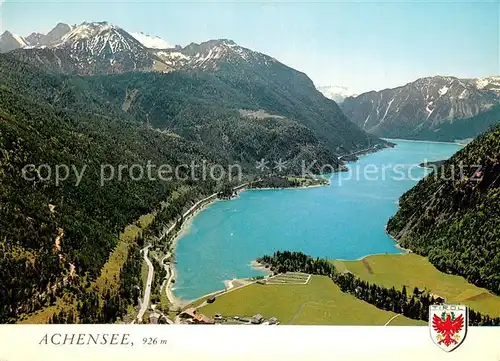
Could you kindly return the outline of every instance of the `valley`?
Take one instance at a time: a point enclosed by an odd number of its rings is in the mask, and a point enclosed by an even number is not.
[[[0,323],[229,323],[323,325],[424,325],[430,303],[443,301],[464,304],[471,308],[473,325],[496,325],[500,316],[500,269],[498,224],[500,84],[500,77],[462,78],[447,76],[424,77],[400,87],[355,94],[343,86],[317,86],[307,74],[273,57],[224,38],[174,45],[160,38],[105,22],[59,23],[46,33],[34,32],[24,37],[7,30],[0,37],[0,308]],[[267,253],[267,268],[254,266]],[[457,171],[459,164],[474,166],[474,170]],[[280,249],[297,253],[275,255]]]

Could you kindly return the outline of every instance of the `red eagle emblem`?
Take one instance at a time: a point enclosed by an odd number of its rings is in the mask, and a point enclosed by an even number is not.
[[[437,338],[438,344],[444,344],[445,346],[449,346],[453,344],[458,344],[459,339],[460,337],[459,333],[464,327],[464,318],[462,314],[456,318],[454,312],[443,312],[440,317],[435,314],[433,315],[432,324],[433,328],[438,334]]]

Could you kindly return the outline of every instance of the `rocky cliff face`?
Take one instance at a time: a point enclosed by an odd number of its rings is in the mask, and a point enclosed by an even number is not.
[[[424,133],[428,139],[432,139],[432,133],[439,131],[442,126],[458,123],[463,119],[474,117],[492,109],[500,101],[499,82],[497,77],[478,79],[460,79],[453,77],[435,76],[437,77],[422,78],[401,87],[365,93],[358,96],[345,99],[342,105],[343,112],[353,121],[365,130],[379,136],[396,138],[421,139]]]

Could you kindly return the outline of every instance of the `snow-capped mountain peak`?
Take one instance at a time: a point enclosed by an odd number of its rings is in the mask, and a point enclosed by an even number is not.
[[[0,37],[0,53],[4,53],[17,49],[23,48],[28,46],[29,44],[28,43],[23,37],[8,31],[5,31]]]
[[[81,52],[83,51],[93,56],[107,56],[125,51],[130,51],[135,53],[142,52],[146,52],[144,46],[128,33],[117,26],[106,22],[91,22],[93,23],[84,22],[74,28],[60,39],[53,47],[60,48],[71,49],[72,51]]]
[[[106,22],[99,22],[89,23],[85,22],[73,28],[73,29],[61,38],[59,45],[69,42],[87,38],[94,38],[106,32],[117,29],[119,28]]]
[[[85,22],[73,27],[61,23],[51,32],[55,41],[48,44],[36,46],[19,53],[19,57],[27,61],[41,62],[47,64],[56,69],[61,69],[65,72],[74,72],[84,75],[97,73],[102,74],[121,73],[129,71],[167,71],[167,67],[152,51],[144,46],[130,34],[118,26],[105,22]]]
[[[174,48],[174,46],[170,45],[168,42],[161,38],[157,36],[152,36],[145,34],[142,32],[138,32],[134,33],[130,34],[143,45],[148,48],[151,49],[167,49]]]
[[[169,49],[156,51],[155,54],[167,65],[175,69],[187,68],[191,69],[218,70],[222,64],[227,65],[241,63],[245,63],[250,66],[255,65],[268,65],[277,61],[266,55],[240,46],[233,41],[228,39],[217,39],[207,41],[200,44],[196,43],[192,43],[183,48],[176,47],[175,49]]]
[[[473,79],[475,86],[479,89],[492,91],[500,93],[500,76],[492,76],[490,77],[485,77],[481,78]]]
[[[21,36],[13,33],[11,33],[11,34],[16,41],[22,46],[20,47],[24,47],[28,45],[27,41]]]
[[[353,92],[346,87],[342,86],[318,86],[317,89],[326,97],[335,101],[339,103],[343,102],[344,99],[351,96],[356,96],[357,94]]]

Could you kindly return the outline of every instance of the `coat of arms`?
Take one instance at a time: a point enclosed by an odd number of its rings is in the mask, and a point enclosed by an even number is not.
[[[468,311],[466,306],[458,305],[431,305],[429,311],[429,324],[431,336],[434,342],[442,349],[449,352],[457,348],[464,340],[466,336],[468,324]]]

